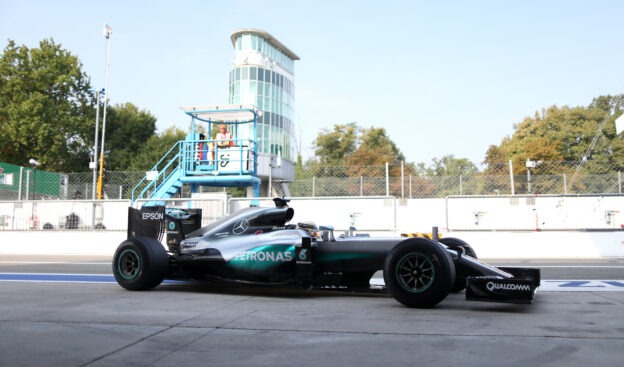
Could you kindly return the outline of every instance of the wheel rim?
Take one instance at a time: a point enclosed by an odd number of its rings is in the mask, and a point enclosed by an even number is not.
[[[399,284],[404,290],[415,293],[419,293],[427,290],[432,284],[435,278],[435,270],[434,265],[428,257],[420,253],[410,253],[403,256],[398,262],[396,268],[396,278]]]
[[[131,249],[126,249],[120,254],[119,259],[117,263],[118,271],[122,278],[129,280],[133,280],[139,275],[141,267],[141,262],[140,257],[136,251]]]

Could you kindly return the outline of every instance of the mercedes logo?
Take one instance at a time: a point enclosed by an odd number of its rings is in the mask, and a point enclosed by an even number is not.
[[[236,222],[232,230],[232,233],[236,235],[242,234],[242,233],[246,232],[249,227],[249,223],[247,219],[241,219],[240,221]]]

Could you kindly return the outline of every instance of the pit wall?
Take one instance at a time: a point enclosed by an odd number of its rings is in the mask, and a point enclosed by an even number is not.
[[[389,236],[394,237],[417,232],[429,232],[436,226],[443,237],[458,237],[470,243],[481,258],[581,258],[624,257],[624,209],[624,195],[611,196],[538,196],[450,197],[443,199],[404,199],[385,197],[293,198],[289,204],[295,209],[295,215],[291,222],[313,221],[320,225],[333,225],[337,236],[352,226],[357,227],[357,233],[367,233],[373,236]],[[70,231],[12,231],[0,230],[0,256],[4,254],[63,254],[112,256],[117,245],[126,238],[126,226],[113,224],[127,219],[127,205],[116,204],[106,209],[104,219],[107,230],[101,231],[82,230]],[[205,213],[203,226],[220,216],[214,213],[231,213],[250,204],[250,199],[217,199],[211,196],[198,196],[193,198],[192,207],[202,207]],[[255,200],[261,206],[273,206],[270,198]],[[38,202],[39,207],[53,202]]]
[[[391,197],[360,197],[292,198],[289,205],[295,209],[295,216],[291,222],[312,220],[321,225],[331,224],[340,229],[346,229],[352,225],[361,230],[368,231],[385,231],[408,232],[429,231],[435,226],[444,231],[575,231],[613,231],[624,230],[624,195],[602,196],[504,196],[452,196],[442,199],[403,199]],[[251,199],[230,199],[229,207],[231,212],[250,205]],[[270,199],[259,200],[259,206],[269,206],[274,205]]]

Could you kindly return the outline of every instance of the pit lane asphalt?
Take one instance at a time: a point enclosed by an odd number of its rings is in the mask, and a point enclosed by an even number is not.
[[[257,288],[206,287],[192,284],[167,284],[147,292],[128,292],[113,283],[77,283],[0,281],[0,366],[229,366],[375,366],[384,365],[437,366],[472,365],[487,366],[620,366],[624,357],[624,320],[621,316],[624,304],[624,292],[588,290],[573,292],[539,291],[533,305],[466,302],[463,294],[452,294],[434,309],[407,309],[386,295],[379,295]],[[110,258],[3,256],[0,260],[0,273],[71,274],[111,274]],[[624,259],[541,261],[524,262],[488,259],[492,265],[541,266],[543,279],[611,280],[624,279]]]

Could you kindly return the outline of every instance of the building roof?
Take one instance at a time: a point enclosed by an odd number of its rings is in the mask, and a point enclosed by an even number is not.
[[[242,28],[234,31],[231,35],[231,40],[233,45],[235,46],[236,40],[240,35],[245,34],[254,34],[259,36],[263,38],[287,56],[293,60],[301,60],[298,56],[279,41],[267,32],[259,29],[253,28]]]
[[[238,104],[234,105],[225,105],[203,106],[196,106],[180,107],[185,113],[202,121],[208,122],[225,123],[237,123],[254,121],[254,117],[262,114],[262,112],[252,105],[243,105]]]

